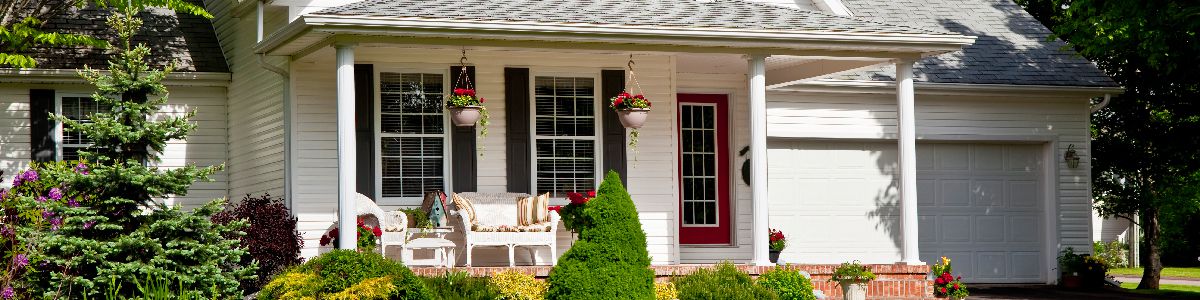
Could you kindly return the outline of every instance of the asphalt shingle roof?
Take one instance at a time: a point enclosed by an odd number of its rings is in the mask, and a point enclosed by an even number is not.
[[[172,61],[177,61],[176,71],[193,72],[228,72],[227,64],[210,21],[202,17],[186,14],[180,14],[164,9],[151,9],[140,14],[144,23],[140,33],[133,38],[135,43],[144,43],[152,50],[148,58],[154,66],[162,66]],[[38,69],[75,69],[82,68],[86,65],[98,69],[108,69],[107,60],[115,54],[110,50],[79,47],[44,47],[32,49],[27,53],[36,60]],[[117,43],[115,34],[105,22],[109,14],[107,10],[90,9],[74,9],[61,15],[49,17],[43,29],[50,31],[86,34],[107,40],[111,43]]]
[[[529,22],[648,26],[663,27],[806,31],[860,33],[942,34],[954,34],[947,31],[922,29],[915,27],[900,26],[813,11],[786,8],[737,0],[558,0],[554,1],[536,0],[367,0],[317,11],[314,15],[324,15],[386,17],[403,17],[492,21],[519,21]]]
[[[865,19],[914,27],[949,31],[978,37],[974,43],[959,51],[919,60],[914,69],[916,81],[947,83],[1037,85],[1105,87],[1118,86],[1112,80],[1089,61],[1079,56],[1061,40],[1049,38],[1052,32],[1011,0],[842,0],[855,16]],[[891,81],[895,74],[894,65],[880,68],[852,72],[833,77],[838,79],[881,80]]]

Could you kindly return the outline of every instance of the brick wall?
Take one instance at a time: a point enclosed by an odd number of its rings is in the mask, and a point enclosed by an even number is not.
[[[877,280],[870,282],[868,289],[868,299],[893,300],[932,299],[932,289],[930,281],[925,278],[930,266],[922,265],[876,264],[867,266],[877,275]],[[548,277],[552,266],[519,266],[514,268],[504,267],[459,267],[453,268],[421,267],[413,268],[414,273],[421,276],[439,276],[449,270],[466,272],[473,276],[485,276],[511,269],[540,278]],[[814,287],[824,292],[828,299],[840,299],[842,295],[841,288],[835,283],[827,281],[837,265],[829,264],[807,265],[791,265],[787,267],[807,272],[812,276]],[[711,268],[713,265],[674,265],[670,266],[651,266],[655,271],[658,281],[667,281],[672,276],[689,274],[700,268]],[[755,277],[760,274],[773,268],[772,266],[737,265],[739,269]]]

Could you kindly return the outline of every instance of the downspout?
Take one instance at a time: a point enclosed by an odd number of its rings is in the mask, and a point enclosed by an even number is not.
[[[294,191],[292,183],[293,151],[292,101],[290,95],[290,75],[288,71],[282,68],[266,62],[264,53],[257,53],[257,62],[259,66],[280,76],[282,81],[282,87],[283,91],[281,92],[283,105],[284,153],[283,163],[284,183],[283,191],[286,203],[289,208],[294,208],[293,204],[294,198]],[[257,1],[256,12],[256,44],[262,42],[264,38],[264,28],[265,0]]]
[[[1111,98],[1111,94],[1106,93],[1102,102],[1095,105],[1091,107],[1091,113],[1095,113],[1103,109],[1110,104]]]

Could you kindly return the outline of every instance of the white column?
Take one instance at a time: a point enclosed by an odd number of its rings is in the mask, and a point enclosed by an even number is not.
[[[354,44],[337,44],[336,49],[336,61],[337,65],[336,78],[337,145],[338,179],[338,207],[339,249],[356,249],[357,240],[355,200],[357,196],[356,187],[355,102],[354,77]]]
[[[751,190],[753,218],[752,228],[753,240],[753,265],[770,265],[769,256],[769,238],[767,178],[767,141],[766,100],[766,72],[765,61],[766,55],[751,55],[748,60],[748,64],[750,120],[751,178]]]
[[[919,259],[918,236],[918,208],[916,172],[916,149],[915,100],[913,80],[913,60],[898,60],[896,64],[896,78],[899,132],[898,146],[900,177],[900,203],[902,214],[902,238],[903,242],[902,257],[902,262],[908,264],[923,264]]]

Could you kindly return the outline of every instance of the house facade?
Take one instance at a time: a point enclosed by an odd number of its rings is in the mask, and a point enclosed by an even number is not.
[[[616,1],[278,0],[270,1],[204,1],[216,17],[203,35],[214,39],[220,50],[178,46],[192,57],[214,52],[225,60],[219,67],[186,69],[170,82],[172,105],[198,110],[199,132],[168,149],[162,166],[227,163],[227,172],[171,201],[188,206],[212,198],[267,192],[283,196],[298,217],[309,257],[328,250],[317,241],[339,218],[339,205],[363,193],[386,209],[416,206],[425,191],[551,193],[559,204],[565,192],[593,190],[608,169],[620,173],[638,209],[654,265],[733,262],[767,265],[767,229],[780,229],[790,238],[781,260],[794,263],[837,263],[853,260],[876,264],[922,264],[947,255],[969,283],[1044,283],[1057,281],[1055,257],[1060,248],[1091,249],[1089,122],[1093,98],[1121,91],[1092,64],[1046,38],[1050,31],[1008,0],[954,0],[872,3],[856,0],[747,1],[743,0]],[[4,170],[12,172],[35,159],[64,159],[72,140],[36,117],[49,110],[66,111],[85,88],[66,67],[12,71],[0,74],[0,107],[5,107]],[[454,127],[445,115],[442,100],[454,87],[473,87],[486,100],[489,126]],[[645,94],[655,105],[634,146],[605,101],[625,89]],[[475,264],[503,264],[507,257],[503,249],[475,250]],[[544,254],[520,256],[521,263],[551,263]],[[1063,156],[1072,149],[1083,161],[1070,168]],[[570,234],[560,231],[560,253],[570,246]]]

